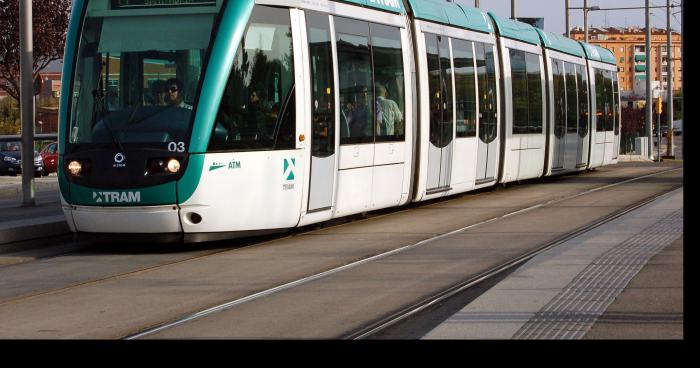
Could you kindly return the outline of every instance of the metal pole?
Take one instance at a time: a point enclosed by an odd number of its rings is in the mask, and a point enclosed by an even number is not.
[[[565,22],[566,32],[567,38],[571,38],[570,31],[569,6],[569,4],[570,0],[565,0]]]
[[[588,30],[588,1],[584,0],[583,12],[584,14],[584,42],[588,44],[589,39]]]
[[[657,126],[656,124],[657,130],[657,159],[656,157],[657,162],[661,162],[661,153],[660,155],[661,149],[661,134],[660,119],[661,111],[657,109]],[[658,103],[659,107],[660,107],[661,103]],[[659,95],[659,100],[661,100],[661,98]]]
[[[32,0],[20,0],[19,4],[20,10],[20,47],[21,51],[20,58],[20,88],[21,121],[22,161],[21,167],[22,173],[23,206],[35,206],[34,157],[33,137],[34,133],[33,98],[33,53],[32,18]]]
[[[674,156],[673,142],[674,138],[673,129],[674,131],[673,120],[673,54],[672,41],[671,18],[671,11],[670,0],[667,0],[667,75],[667,122],[669,134],[667,141],[667,156],[672,157]]]
[[[511,19],[516,20],[516,0],[511,0]]]
[[[646,50],[645,49],[646,57],[646,71],[645,75],[646,81],[646,135],[648,138],[648,151],[649,159],[653,159],[653,152],[652,107],[653,102],[652,98],[651,67],[651,38],[650,15],[649,4],[650,6],[650,0],[646,0],[645,3],[646,45],[645,44]]]

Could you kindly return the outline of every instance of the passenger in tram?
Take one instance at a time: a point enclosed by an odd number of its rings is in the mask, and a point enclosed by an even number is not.
[[[256,139],[268,136],[264,103],[265,99],[265,92],[264,88],[261,84],[257,84],[253,90],[250,93],[246,111],[246,121],[245,126],[241,127],[241,135]]]
[[[348,117],[348,121],[350,129],[350,137],[361,137],[372,136],[371,119],[371,112],[369,109],[369,95],[367,87],[362,87],[359,93],[356,94],[355,99],[356,104],[355,106],[351,103],[347,105]]]
[[[378,121],[377,133],[382,136],[391,136],[395,135],[397,131],[395,128],[403,119],[403,115],[396,102],[387,98],[387,88],[380,84],[376,84],[377,98],[377,123]]]
[[[187,109],[191,110],[192,106],[184,102],[182,94],[183,90],[183,83],[179,80],[175,78],[170,78],[166,83],[166,90],[168,94],[166,98],[168,105]]]

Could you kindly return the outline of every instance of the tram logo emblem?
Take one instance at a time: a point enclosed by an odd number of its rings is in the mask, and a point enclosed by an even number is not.
[[[211,171],[225,167],[226,165],[222,163],[217,162],[213,162],[209,168],[209,171]]]
[[[141,202],[140,192],[93,192],[92,196],[95,203],[137,203]]]
[[[222,162],[212,162],[212,163],[209,168],[209,171],[213,171],[221,168],[228,167],[228,170],[239,169],[241,168],[241,164],[239,160],[231,159],[228,164],[220,163]]]
[[[286,181],[293,181],[295,178],[294,173],[295,161],[294,157],[290,159],[284,159],[284,168],[283,172],[286,179]]]
[[[117,168],[121,168],[126,166],[126,164],[124,162],[126,158],[122,153],[117,153],[114,157],[114,163],[113,167]]]

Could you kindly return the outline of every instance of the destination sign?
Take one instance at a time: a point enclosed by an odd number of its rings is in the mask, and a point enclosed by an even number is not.
[[[216,0],[112,0],[112,9],[129,9],[133,8],[156,7],[166,7],[189,6],[207,6],[216,5]]]

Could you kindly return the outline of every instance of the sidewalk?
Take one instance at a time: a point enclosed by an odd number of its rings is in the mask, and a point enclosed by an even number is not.
[[[12,243],[65,234],[69,233],[69,229],[62,211],[58,189],[57,176],[52,176],[35,179],[36,187],[36,207],[22,207],[23,194],[22,189],[22,176],[0,176],[0,251],[2,246]]]
[[[423,339],[683,339],[683,188],[679,188],[638,209],[566,242],[535,257],[424,336]]]

